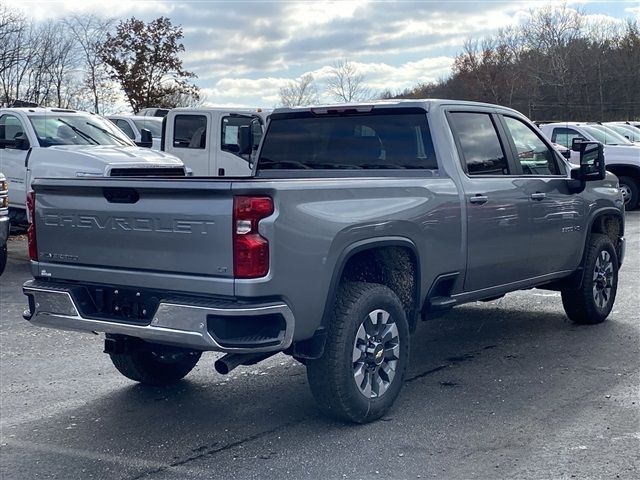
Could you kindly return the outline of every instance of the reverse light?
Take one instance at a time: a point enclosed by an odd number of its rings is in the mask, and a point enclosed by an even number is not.
[[[259,222],[274,212],[273,200],[269,197],[235,196],[234,201],[233,228],[234,274],[235,278],[257,278],[264,277],[269,272],[269,245],[268,240],[261,236],[258,229]]]
[[[35,201],[35,193],[36,192],[32,191],[27,194],[26,202],[27,206],[28,218],[30,222],[27,230],[28,248],[29,256],[30,260],[34,261],[38,260],[37,248],[36,233]]]

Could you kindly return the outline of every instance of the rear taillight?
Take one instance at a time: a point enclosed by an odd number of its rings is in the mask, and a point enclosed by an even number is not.
[[[259,234],[258,226],[260,220],[272,214],[274,210],[273,201],[270,197],[260,197],[238,196],[234,198],[234,216],[233,221],[234,231],[233,235],[234,263],[234,277],[239,278],[257,278],[266,276],[269,270],[269,245],[267,240]]]
[[[30,222],[27,231],[29,256],[31,260],[36,261],[38,260],[37,248],[36,233],[35,201],[35,192],[31,191],[27,195],[26,201],[28,214]]]

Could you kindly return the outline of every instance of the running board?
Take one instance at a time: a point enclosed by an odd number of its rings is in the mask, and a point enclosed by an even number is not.
[[[452,309],[457,303],[457,300],[451,297],[447,296],[439,296],[431,298],[426,307],[422,312],[422,320],[425,321],[438,317]]]

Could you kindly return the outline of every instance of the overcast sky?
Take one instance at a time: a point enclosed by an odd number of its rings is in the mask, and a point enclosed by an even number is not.
[[[390,90],[395,91],[447,76],[454,57],[460,50],[465,39],[490,34],[500,28],[524,22],[530,9],[546,5],[546,1],[366,1],[305,2],[283,1],[196,1],[72,0],[58,1],[4,0],[12,7],[19,8],[37,21],[58,18],[65,15],[84,12],[123,19],[133,16],[148,21],[163,15],[184,28],[184,66],[198,75],[196,83],[203,91],[209,104],[271,107],[278,103],[278,89],[289,80],[311,72],[321,86],[335,60],[343,58],[354,62],[365,76],[366,84],[374,91]],[[570,6],[580,8],[593,18],[609,17],[614,22],[629,18],[640,19],[640,0],[632,1],[569,1]]]

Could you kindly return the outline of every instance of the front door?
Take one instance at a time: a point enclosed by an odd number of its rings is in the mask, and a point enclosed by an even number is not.
[[[507,140],[515,159],[516,171],[520,177],[517,181],[521,196],[530,203],[528,220],[526,228],[528,238],[526,251],[528,260],[534,269],[533,274],[537,276],[574,269],[579,262],[580,247],[586,226],[586,208],[583,196],[570,192],[568,182],[568,172],[564,163],[539,133],[520,119],[504,114],[502,119]]]
[[[5,142],[13,142],[15,139],[27,137],[23,124],[16,116],[7,114],[0,117],[0,170],[5,176],[9,182],[9,197],[10,205],[25,209],[27,184],[27,169],[25,165],[28,152],[27,150],[19,150]]]

